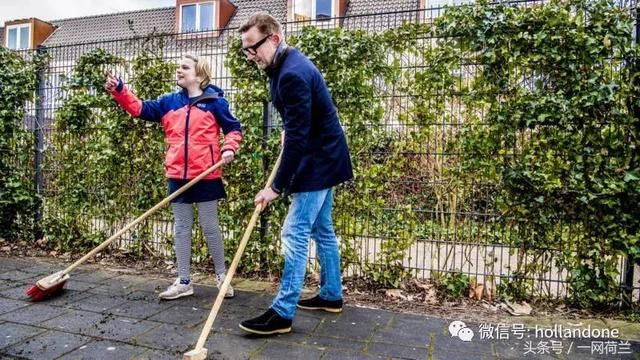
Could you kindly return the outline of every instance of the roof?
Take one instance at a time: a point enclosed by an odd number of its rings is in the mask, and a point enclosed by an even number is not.
[[[368,14],[377,14],[391,12],[410,10],[417,10],[419,7],[419,0],[387,0],[383,1],[375,0],[350,0],[348,4],[346,16],[350,16]]]
[[[375,0],[350,0],[347,5],[346,18],[343,25],[345,29],[365,29],[369,31],[383,31],[387,29],[399,26],[405,21],[414,21],[418,18],[419,0],[387,0],[383,1]],[[368,14],[377,14],[374,19],[369,16],[359,16]]]
[[[43,43],[47,46],[52,46],[123,39],[152,34],[170,34],[175,33],[175,7],[160,8],[117,13],[48,21],[57,28],[51,36]],[[417,10],[419,6],[419,0],[388,0],[384,1],[374,0],[350,0],[347,7],[345,24],[345,28],[366,27],[367,17],[355,19],[348,18],[359,15],[412,10]],[[232,0],[237,8],[226,28],[224,37],[235,34],[236,30],[253,14],[260,11],[268,12],[282,23],[287,21],[287,0]],[[414,19],[417,13],[408,12],[401,16],[394,14],[388,16],[388,21],[376,21],[376,28],[384,29],[393,26],[401,25],[398,21]]]
[[[148,35],[154,33],[175,33],[175,7],[160,8],[91,16],[50,21],[49,22],[57,28],[51,36],[45,40],[44,45],[51,46],[113,40]]]
[[[287,21],[287,0],[233,0],[233,2],[237,7],[236,12],[227,26],[228,30],[236,30],[248,19],[254,14],[261,11],[269,13],[282,23]]]

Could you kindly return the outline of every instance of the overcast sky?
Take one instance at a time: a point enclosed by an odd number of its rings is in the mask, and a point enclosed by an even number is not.
[[[3,26],[5,21],[34,17],[44,20],[55,20],[69,18],[136,10],[171,6],[175,5],[176,0],[52,0],[48,1],[42,0],[0,0],[0,26]]]

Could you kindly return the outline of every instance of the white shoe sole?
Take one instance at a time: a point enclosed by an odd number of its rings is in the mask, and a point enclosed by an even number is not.
[[[245,328],[242,324],[238,324],[241,329],[250,333],[261,335],[262,335],[285,334],[291,332],[291,327],[269,331],[261,331],[250,329],[246,327]]]
[[[187,291],[173,296],[163,296],[159,295],[159,298],[162,300],[172,300],[187,296],[193,295],[194,291],[193,292],[193,288],[192,288]]]
[[[338,313],[342,312],[342,308],[338,308],[318,307],[310,307],[302,306],[298,304],[297,307],[301,309],[315,311],[324,311],[334,313]]]

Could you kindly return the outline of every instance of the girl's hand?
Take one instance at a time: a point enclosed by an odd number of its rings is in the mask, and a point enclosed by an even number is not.
[[[228,164],[232,162],[234,159],[234,155],[235,155],[234,151],[228,150],[227,150],[222,153],[222,159],[224,163],[224,164]]]
[[[104,86],[105,89],[109,92],[113,92],[117,87],[119,83],[119,80],[109,72],[108,71],[104,74],[106,75],[106,80]]]

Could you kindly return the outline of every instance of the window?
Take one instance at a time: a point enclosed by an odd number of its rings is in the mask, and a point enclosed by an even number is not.
[[[190,32],[201,31],[214,30],[214,6],[213,2],[208,2],[202,3],[184,5],[181,8],[181,26],[180,28],[181,32]]]
[[[332,18],[334,14],[333,4],[333,0],[294,0],[293,13],[294,11],[294,21],[322,20],[326,20]]]
[[[12,49],[25,49],[29,48],[30,42],[30,35],[29,37],[30,29],[30,25],[13,25],[7,27],[7,35],[6,44],[7,48]]]
[[[436,18],[444,14],[447,8],[469,4],[473,4],[475,0],[424,0],[424,8],[426,8],[426,11],[422,12],[420,21],[427,22],[432,22]]]
[[[427,0],[426,3],[427,4],[427,8],[431,7],[434,8],[440,8],[446,6],[455,6],[473,3],[475,1],[471,0]]]

